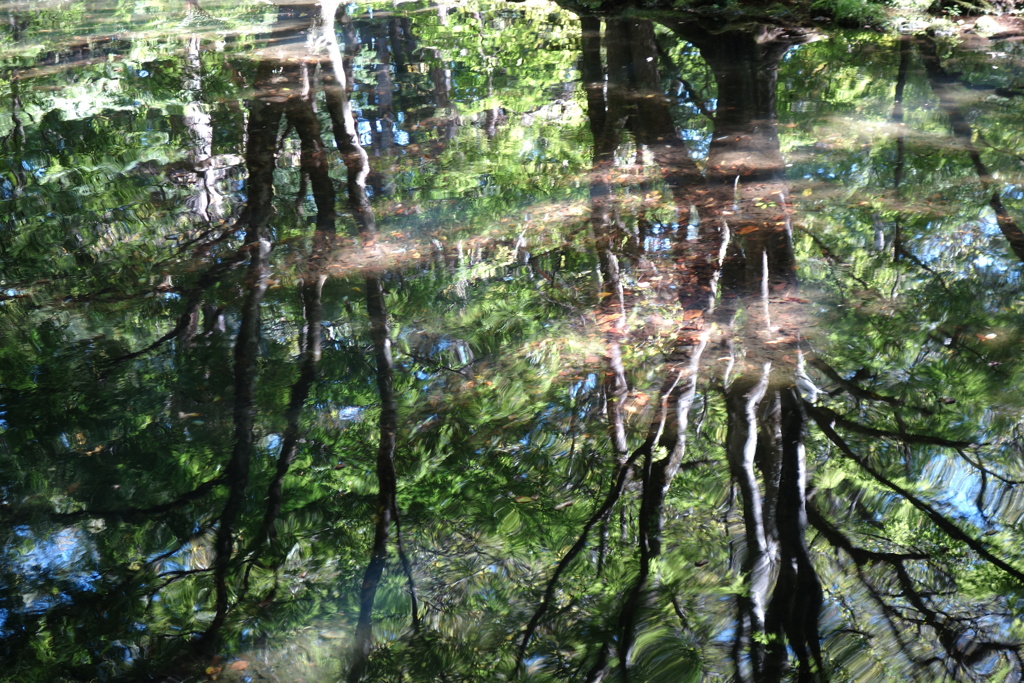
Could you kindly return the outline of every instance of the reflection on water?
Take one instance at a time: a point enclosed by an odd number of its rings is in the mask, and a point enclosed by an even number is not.
[[[814,33],[764,25],[710,26],[693,19],[582,18],[550,5],[165,5],[7,5],[2,39],[0,290],[0,503],[7,528],[0,556],[0,631],[6,668],[17,681],[83,680],[197,675],[232,680],[851,680],[1017,679],[1020,675],[1022,583],[1021,261],[1024,257],[1019,43],[1005,39],[961,51],[952,37]]]

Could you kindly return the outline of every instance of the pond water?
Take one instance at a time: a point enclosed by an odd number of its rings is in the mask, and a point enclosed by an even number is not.
[[[752,23],[732,27],[686,14],[596,18],[541,3],[289,4],[106,2],[7,2],[0,37],[0,503],[0,646],[7,680],[540,681],[1021,680],[1024,637],[1023,483],[1024,49],[1018,39],[815,31]]]

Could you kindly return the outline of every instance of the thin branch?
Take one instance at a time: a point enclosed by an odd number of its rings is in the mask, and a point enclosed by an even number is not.
[[[407,352],[402,354],[414,361],[427,366],[461,375],[464,377],[470,377],[469,373],[465,372],[464,368],[469,367],[470,363],[459,368],[454,368],[419,355]]]
[[[136,351],[125,354],[107,361],[107,366],[112,366],[144,355],[156,349],[168,341],[176,337],[188,328],[199,307],[203,293],[219,281],[224,275],[245,262],[253,245],[247,244],[230,256],[218,262],[201,274],[195,287],[191,288],[185,292],[186,304],[184,312],[180,315],[176,323],[169,331],[145,347]]]
[[[834,547],[845,551],[857,565],[879,562],[894,565],[913,560],[928,560],[932,558],[926,553],[898,553],[875,551],[855,546],[843,532],[827,520],[814,505],[807,505],[808,522]]]
[[[84,509],[63,513],[43,512],[47,517],[55,521],[68,522],[91,518],[106,518],[130,521],[146,517],[162,514],[205,496],[212,488],[223,485],[226,481],[222,475],[201,484],[194,489],[182,494],[174,500],[144,508],[114,509],[107,510],[101,509]],[[30,518],[39,512],[30,511],[4,516],[5,521],[13,524]]]
[[[1010,479],[992,470],[985,467],[980,461],[976,461],[969,457],[963,449],[956,449],[957,454],[972,466],[979,470],[983,473],[992,476],[1008,485],[1015,485],[1024,484],[1024,480]]]
[[[980,556],[1020,582],[1024,583],[1024,573],[990,551],[982,542],[968,534],[926,502],[877,471],[867,463],[865,459],[855,453],[835,430],[828,420],[823,418],[823,412],[816,409],[808,412],[828,439],[847,457],[856,463],[875,480],[901,496],[908,502],[927,516],[942,531],[951,538],[965,544]]]
[[[966,441],[951,440],[941,437],[925,434],[892,432],[878,429],[864,425],[844,417],[829,408],[810,405],[808,411],[820,425],[823,422],[835,424],[850,431],[864,435],[881,438],[889,438],[904,443],[932,445],[956,449],[976,448],[985,444]]]
[[[559,578],[569,565],[585,547],[591,529],[600,521],[606,517],[620,497],[622,491],[629,480],[634,466],[639,457],[645,454],[645,450],[650,445],[646,443],[639,448],[625,461],[618,464],[612,484],[602,504],[591,516],[584,525],[577,540],[560,560],[548,582],[540,602],[526,628],[524,629],[516,659],[516,670],[521,666],[525,656],[527,647],[540,622],[552,603]]]
[[[808,363],[821,372],[831,380],[842,387],[845,391],[855,398],[886,403],[894,407],[907,408],[925,415],[933,415],[934,411],[923,407],[908,405],[899,399],[891,396],[882,395],[862,387],[855,382],[844,378],[830,365],[819,358],[814,357]]]
[[[421,629],[416,587],[411,565],[408,557],[404,549],[399,512],[396,502],[392,511],[395,525],[396,547],[403,571],[406,577],[410,595],[411,605],[411,616],[414,635],[419,633]]]

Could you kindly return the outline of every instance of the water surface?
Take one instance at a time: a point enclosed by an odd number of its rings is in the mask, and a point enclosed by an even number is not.
[[[1021,42],[922,34],[891,36],[698,21],[693,14],[597,19],[539,3],[289,5],[149,2],[7,3],[0,41],[0,330],[0,651],[10,680],[554,681],[1017,680],[1022,674],[1022,312],[1024,110]]]

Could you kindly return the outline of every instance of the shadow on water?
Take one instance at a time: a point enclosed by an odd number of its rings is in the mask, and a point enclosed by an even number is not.
[[[5,166],[0,184],[0,372],[0,512],[7,522],[0,559],[0,652],[16,680],[678,681],[1013,680],[1020,676],[1021,504],[1021,117],[1013,69],[1023,55],[1012,39],[965,52],[944,36],[826,35],[768,24],[723,25],[681,16],[579,16],[548,5],[346,6],[330,3],[268,6],[188,5],[124,30],[127,14],[10,7],[3,56]]]

